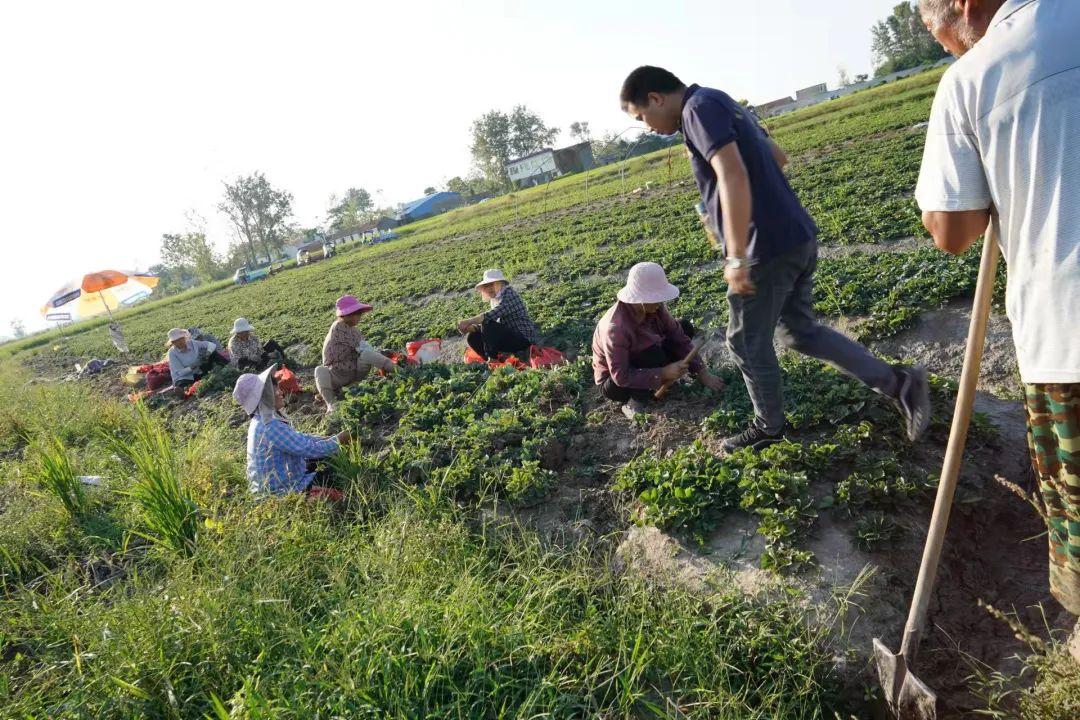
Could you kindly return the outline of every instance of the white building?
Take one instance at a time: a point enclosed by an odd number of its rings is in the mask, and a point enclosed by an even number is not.
[[[554,155],[554,150],[549,147],[528,155],[511,161],[506,166],[510,181],[517,187],[528,187],[546,182],[559,174]]]

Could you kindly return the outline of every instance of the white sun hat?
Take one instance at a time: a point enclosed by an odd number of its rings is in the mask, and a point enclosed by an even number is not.
[[[190,332],[183,328],[173,328],[168,333],[167,337],[170,344],[181,338],[190,338]]]
[[[474,287],[478,288],[484,285],[499,281],[509,283],[508,279],[504,275],[500,269],[490,269],[485,272],[481,281],[477,283]]]
[[[266,387],[277,367],[276,363],[272,365],[259,374],[247,373],[240,376],[237,380],[232,394],[235,400],[244,410],[248,416],[253,415],[257,410]]]
[[[234,334],[242,332],[252,332],[254,329],[250,322],[245,318],[240,317],[235,320],[233,325],[232,332]]]
[[[630,269],[625,286],[618,291],[617,299],[625,303],[637,304],[650,303],[663,303],[671,301],[678,297],[680,293],[679,289],[668,282],[665,272],[659,264],[651,262],[643,262],[635,265]]]

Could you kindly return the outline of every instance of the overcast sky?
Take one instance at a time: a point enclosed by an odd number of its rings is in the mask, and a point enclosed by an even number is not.
[[[762,103],[816,82],[836,83],[840,65],[852,75],[871,71],[870,29],[898,0],[694,0],[665,2],[553,0],[419,0],[328,2],[41,2],[0,4],[0,210],[6,235],[3,280],[0,284],[0,335],[8,332],[10,319],[22,318],[31,330],[42,325],[38,308],[67,280],[98,268],[143,269],[155,262],[161,233],[186,231],[191,209],[207,218],[209,239],[224,249],[231,232],[216,210],[224,180],[261,169],[273,184],[294,193],[295,220],[306,227],[323,221],[330,195],[356,185],[370,190],[380,205],[397,204],[470,169],[469,126],[484,111],[526,103],[549,124],[565,129],[572,120],[588,120],[595,135],[631,124],[618,110],[617,91],[625,74],[639,63],[664,65],[683,78]]]

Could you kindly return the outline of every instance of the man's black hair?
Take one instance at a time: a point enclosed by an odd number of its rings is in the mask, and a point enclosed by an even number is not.
[[[639,66],[629,74],[623,83],[620,95],[620,101],[624,110],[629,102],[637,106],[647,105],[649,93],[669,93],[678,91],[684,87],[682,81],[668,70],[653,66]]]

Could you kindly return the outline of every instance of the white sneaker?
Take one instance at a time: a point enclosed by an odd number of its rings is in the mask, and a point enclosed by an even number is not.
[[[628,419],[632,421],[639,415],[646,413],[647,409],[645,405],[636,399],[632,398],[621,407],[621,411]]]

